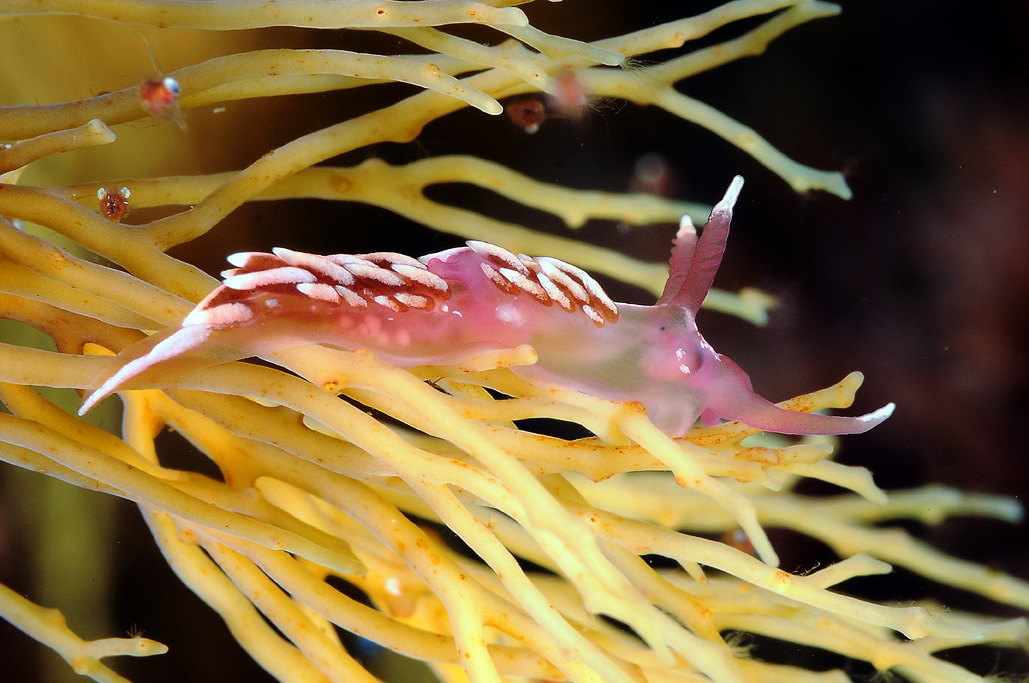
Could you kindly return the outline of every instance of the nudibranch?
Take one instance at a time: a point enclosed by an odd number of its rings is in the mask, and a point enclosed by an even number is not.
[[[687,216],[683,218],[673,246],[669,278],[656,305],[615,304],[588,272],[554,258],[525,256],[479,241],[417,259],[394,253],[318,256],[279,248],[270,253],[237,253],[227,259],[236,268],[223,272],[224,281],[175,328],[161,332],[123,350],[80,408],[81,415],[110,393],[157,381],[189,368],[191,361],[242,358],[317,342],[349,350],[363,348],[398,366],[456,364],[483,352],[529,344],[537,351],[537,363],[510,368],[520,377],[543,380],[612,400],[641,402],[653,423],[669,436],[683,436],[699,419],[710,425],[721,419],[738,420],[756,429],[789,434],[841,434],[867,431],[891,415],[893,404],[856,418],[785,411],[756,394],[746,373],[733,361],[715,351],[699,332],[694,318],[710,288],[724,252],[733,208],[744,181],[736,177],[699,236]]]

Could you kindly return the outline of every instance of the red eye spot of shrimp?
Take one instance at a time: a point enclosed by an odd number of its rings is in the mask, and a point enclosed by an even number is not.
[[[116,222],[121,220],[128,212],[130,191],[127,187],[116,188],[106,188],[100,187],[97,192],[97,196],[100,204],[100,211],[103,216],[108,219]]]
[[[140,98],[143,108],[152,115],[164,118],[174,118],[178,111],[180,88],[178,83],[175,79],[168,76],[156,76],[145,79],[139,86]]]
[[[543,102],[534,98],[524,98],[508,103],[505,107],[506,112],[514,124],[521,128],[527,133],[532,134],[538,131],[539,127],[546,120],[546,111]]]

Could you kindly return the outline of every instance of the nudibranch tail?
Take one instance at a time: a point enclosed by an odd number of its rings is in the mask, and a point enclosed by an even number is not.
[[[115,358],[110,359],[108,369],[94,381],[78,411],[81,417],[106,397],[118,390],[137,386],[147,381],[165,380],[185,375],[203,368],[241,358],[247,354],[236,353],[211,345],[213,328],[201,325],[187,325],[158,332],[126,348]]]
[[[743,187],[743,177],[735,176],[721,201],[714,206],[699,239],[689,217],[684,215],[674,244],[670,265],[670,274],[658,303],[663,304],[667,303],[681,306],[695,314],[700,308],[712,285],[726,247],[734,206]]]

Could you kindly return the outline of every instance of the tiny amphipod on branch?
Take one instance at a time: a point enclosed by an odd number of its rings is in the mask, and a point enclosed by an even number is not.
[[[100,212],[103,216],[109,220],[117,222],[126,216],[129,210],[129,200],[131,193],[128,187],[121,187],[120,189],[100,187],[97,191],[97,197],[99,202]]]
[[[695,316],[710,288],[725,249],[733,208],[744,181],[737,176],[712,212],[700,238],[685,216],[673,245],[668,282],[661,297],[654,306],[615,304],[589,273],[556,259],[517,254],[481,241],[416,259],[395,253],[321,256],[281,249],[269,253],[237,253],[227,259],[235,268],[224,273],[224,281],[177,326],[124,349],[79,409],[82,414],[111,392],[146,385],[209,364],[316,342],[352,350],[365,347],[395,365],[456,364],[481,352],[531,344],[539,354],[536,364],[511,368],[525,379],[541,379],[612,400],[642,402],[656,426],[673,437],[685,434],[699,418],[709,425],[722,418],[740,421],[754,428],[789,434],[837,434],[865,432],[891,415],[893,404],[861,417],[838,417],[787,411],[756,395],[744,370],[709,346],[696,327]]]

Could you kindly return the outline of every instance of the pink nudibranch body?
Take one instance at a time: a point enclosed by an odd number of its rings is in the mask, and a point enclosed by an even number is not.
[[[615,401],[640,401],[656,426],[670,436],[683,436],[699,418],[709,425],[721,418],[740,421],[754,428],[788,434],[837,434],[865,432],[890,416],[893,404],[859,417],[828,416],[783,410],[755,393],[744,370],[711,347],[696,328],[695,316],[710,288],[725,248],[733,207],[744,182],[737,176],[712,212],[700,238],[686,216],[674,241],[668,281],[658,302],[652,306],[616,304],[587,272],[552,258],[529,258],[480,241],[417,259],[393,253],[320,256],[276,248],[273,253],[241,253],[228,257],[235,269],[224,272],[225,282],[204,299],[176,328],[160,332],[125,349],[98,380],[96,390],[83,402],[80,415],[110,393],[159,381],[206,364],[264,354],[299,345],[322,343],[350,350],[367,348],[384,360],[403,367],[432,364],[458,364],[482,352],[529,344],[537,351],[537,363],[510,368],[522,378],[540,379]]]

